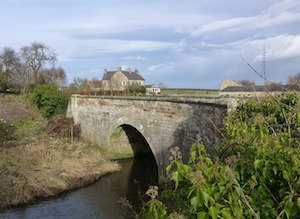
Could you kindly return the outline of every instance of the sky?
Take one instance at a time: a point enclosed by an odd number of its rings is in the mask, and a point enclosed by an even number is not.
[[[219,83],[225,79],[242,80],[252,80],[261,85],[264,81],[246,64],[248,63],[259,73],[265,72],[268,79],[280,83],[286,83],[288,76],[300,72],[300,0],[168,0],[0,0],[0,48],[11,47],[17,51],[23,46],[27,46],[34,42],[41,42],[56,52],[58,60],[55,65],[65,69],[69,84],[73,81],[75,77],[101,80],[104,70],[115,70],[119,67],[137,69],[145,79],[147,84],[161,83],[170,88],[203,88],[212,89],[219,88]]]

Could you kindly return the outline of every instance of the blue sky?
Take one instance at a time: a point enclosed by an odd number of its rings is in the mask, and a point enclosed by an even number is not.
[[[101,79],[104,69],[113,70],[119,66],[137,68],[148,83],[163,83],[169,87],[178,88],[218,88],[220,82],[225,79],[233,79],[238,80],[247,79],[254,80],[258,85],[264,82],[242,61],[241,56],[260,72],[262,71],[262,55],[265,47],[267,77],[273,81],[286,83],[288,75],[300,72],[300,0],[294,0],[156,0],[28,0],[0,0],[0,24],[1,28],[0,41],[0,48],[8,46],[17,50],[23,46],[30,45],[33,41],[42,42],[56,51],[59,61],[55,64],[64,68],[70,82],[76,77],[91,79]]]

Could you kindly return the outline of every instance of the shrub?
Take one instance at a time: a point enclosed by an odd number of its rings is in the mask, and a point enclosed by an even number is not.
[[[68,102],[68,95],[62,91],[58,89],[57,85],[48,84],[44,85],[37,85],[30,96],[31,101],[36,105],[42,114],[45,118],[49,118],[55,115],[63,115],[66,113]]]
[[[8,122],[2,119],[0,119],[0,146],[5,146],[7,142],[15,139],[15,133],[16,129],[15,126]]]
[[[175,185],[173,196],[185,194],[185,201],[178,205],[176,211],[181,212],[189,218],[292,218],[300,214],[300,97],[296,94],[286,94],[276,97],[268,97],[261,101],[251,100],[242,103],[226,118],[225,125],[226,138],[218,151],[219,155],[216,159],[211,159],[204,146],[198,143],[191,147],[189,164],[185,164],[179,159],[175,159],[167,166],[167,171]]]
[[[134,95],[145,95],[146,93],[146,88],[145,86],[135,85],[129,85],[128,88],[129,94]]]
[[[59,138],[66,137],[79,137],[81,129],[79,124],[74,124],[74,122],[73,118],[67,118],[63,116],[57,116],[55,117],[54,117],[49,120],[47,125],[45,129],[45,132],[51,136],[56,137],[61,137]]]

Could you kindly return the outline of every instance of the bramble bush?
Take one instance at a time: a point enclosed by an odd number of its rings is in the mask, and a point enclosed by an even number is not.
[[[12,123],[6,121],[2,119],[0,119],[0,146],[5,146],[7,142],[15,139],[15,132],[16,130],[15,126],[11,124]]]
[[[57,86],[52,84],[46,84],[42,85],[37,85],[31,94],[30,97],[31,102],[37,106],[41,113],[45,118],[49,118],[55,115],[63,115],[65,114],[67,109],[69,96],[64,92],[60,90],[59,90]]]
[[[188,218],[293,218],[300,214],[300,95],[290,93],[272,97],[267,97],[260,101],[251,99],[240,103],[236,110],[229,114],[224,125],[226,137],[218,151],[218,157],[213,159],[207,153],[205,147],[197,142],[191,147],[189,163],[185,164],[179,159],[173,159],[166,169],[175,186],[170,197],[175,201],[181,200],[174,210]],[[168,218],[163,215],[155,218]],[[150,209],[146,214],[151,214]]]

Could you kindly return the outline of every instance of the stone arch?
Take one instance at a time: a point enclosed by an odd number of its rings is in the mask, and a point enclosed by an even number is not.
[[[151,145],[151,143],[147,141],[145,137],[140,130],[132,125],[127,123],[123,123],[123,124],[117,126],[110,135],[111,136],[113,135],[114,131],[119,130],[120,130],[124,131],[128,141],[130,148],[132,151],[132,156],[130,157],[137,157],[148,156],[152,156],[155,161],[156,165],[158,165],[158,162],[155,151]],[[123,151],[124,155],[126,155],[126,153],[130,156],[128,145],[123,145],[121,149],[117,149],[120,151]]]
[[[141,133],[139,130],[132,126],[127,124],[122,124],[124,125],[120,125],[120,126],[125,132],[128,138],[129,142],[132,147],[132,148],[134,155],[134,156],[138,157],[151,154],[154,156],[154,155],[151,148],[149,144],[145,138]]]

